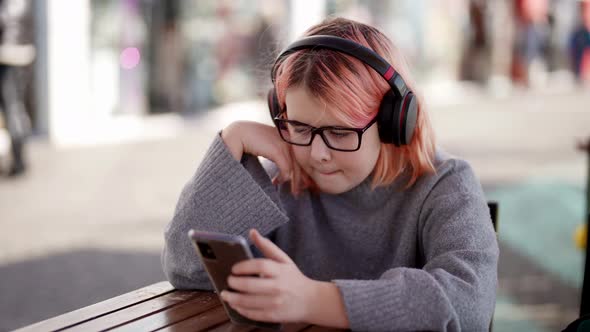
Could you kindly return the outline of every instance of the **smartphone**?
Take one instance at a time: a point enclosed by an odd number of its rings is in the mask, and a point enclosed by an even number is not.
[[[214,287],[216,293],[220,294],[223,289],[236,292],[227,285],[227,279],[231,274],[231,270],[233,265],[241,261],[254,258],[245,238],[239,235],[234,235],[222,233],[199,231],[191,229],[188,234],[203,264],[210,280]],[[271,323],[252,320],[243,316],[236,311],[228,304],[222,300],[222,304],[231,321],[237,324],[247,324],[262,328],[276,330],[282,329],[282,325],[278,323]]]

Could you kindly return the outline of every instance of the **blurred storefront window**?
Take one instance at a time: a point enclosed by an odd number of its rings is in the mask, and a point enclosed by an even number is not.
[[[102,104],[101,109],[112,114],[178,112],[192,112],[229,102],[255,98],[268,88],[268,66],[276,54],[278,38],[285,26],[288,1],[238,1],[118,0],[92,0],[91,5],[91,27],[92,87],[96,101]]]

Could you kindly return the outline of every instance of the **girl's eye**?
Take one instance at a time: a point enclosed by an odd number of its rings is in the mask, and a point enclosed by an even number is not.
[[[331,136],[338,138],[343,138],[348,136],[352,134],[351,133],[347,131],[331,130],[330,133]]]
[[[303,134],[311,132],[309,131],[311,130],[307,127],[299,126],[301,127],[295,127],[295,132],[299,134]]]

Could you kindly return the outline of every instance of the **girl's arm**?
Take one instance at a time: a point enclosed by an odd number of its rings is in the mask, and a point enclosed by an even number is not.
[[[288,220],[281,207],[278,195],[267,173],[255,157],[245,154],[242,163],[234,158],[223,141],[220,135],[216,135],[197,171],[183,189],[177,204],[172,220],[165,229],[165,245],[161,257],[164,273],[173,286],[180,289],[202,289],[211,290],[212,287],[187,234],[190,229],[228,233],[246,236],[250,228],[255,228],[264,234],[268,234]]]
[[[429,193],[420,211],[419,239],[425,265],[418,268],[395,267],[385,271],[377,280],[334,280],[341,293],[352,330],[420,330],[453,331],[484,331],[488,329],[495,305],[497,282],[498,245],[485,198],[478,181],[466,163],[455,161],[453,173],[442,177]]]
[[[260,156],[272,161],[276,164],[280,172],[277,177],[278,182],[285,182],[290,180],[293,162],[290,155],[290,148],[289,144],[283,141],[279,135],[275,127],[270,126],[259,123],[247,121],[238,121],[231,124],[222,131],[221,136],[231,154],[235,160],[241,161],[245,153],[254,156]]]
[[[343,299],[338,287],[334,283],[330,282],[315,281],[314,284],[315,291],[311,293],[315,295],[311,298],[308,322],[312,324],[344,329],[348,329],[350,327]]]

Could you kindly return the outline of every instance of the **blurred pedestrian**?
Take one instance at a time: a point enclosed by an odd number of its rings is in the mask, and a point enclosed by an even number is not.
[[[545,65],[546,62],[544,56],[549,37],[548,14],[548,0],[516,0],[514,10],[516,22],[516,31],[511,72],[513,81],[528,87],[531,82],[531,69],[534,64],[540,64]]]
[[[580,10],[580,20],[578,25],[572,33],[569,45],[572,69],[578,82],[590,82],[590,1],[587,0],[579,2]]]
[[[469,5],[469,23],[466,32],[467,38],[461,62],[460,75],[460,79],[474,81],[480,83],[486,83],[489,77],[491,69],[491,57],[490,38],[487,19],[487,3],[482,0],[470,0]]]
[[[22,43],[19,37],[24,29],[23,20],[25,14],[29,7],[29,3],[24,0],[0,0],[0,113],[10,137],[11,153],[12,159],[8,174],[15,175],[23,173],[26,168],[24,153],[25,140],[31,129],[30,119],[25,109],[24,96],[24,85],[22,68],[31,64],[35,56],[35,49],[33,45]]]

